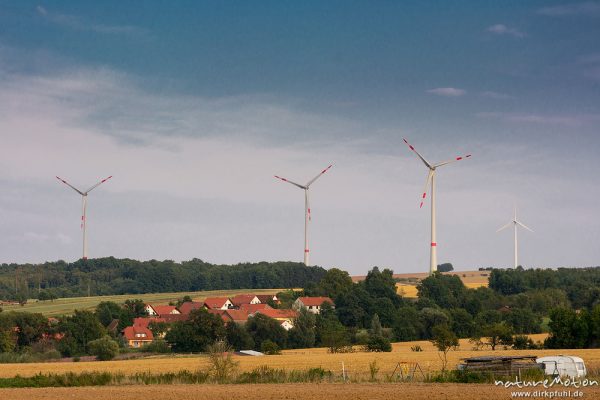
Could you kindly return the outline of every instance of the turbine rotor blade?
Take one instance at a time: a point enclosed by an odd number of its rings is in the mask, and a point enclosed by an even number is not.
[[[306,187],[294,182],[282,177],[275,175],[274,177],[283,181],[289,183],[298,187],[302,189],[306,189]]]
[[[410,149],[411,150],[415,153],[417,154],[417,155],[427,167],[431,169],[434,168],[424,157],[420,155],[412,145],[404,138],[403,139],[404,141]]]
[[[473,155],[469,154],[468,155],[456,157],[456,158],[434,165],[434,169],[435,168],[442,166],[471,157]]]
[[[424,204],[426,198],[426,194],[429,186],[429,184],[434,174],[434,170],[430,169],[428,174],[424,188],[420,205],[420,208],[422,208]]]
[[[531,232],[535,232],[534,231],[522,223],[518,221],[515,221],[515,223],[528,230]]]
[[[70,184],[65,180],[57,176],[56,177],[56,178],[74,190],[78,193],[83,196],[85,194]]]
[[[320,177],[328,171],[333,165],[330,165],[322,171],[316,176],[308,182],[305,186],[307,188]]]
[[[88,193],[98,186],[112,178],[112,175],[102,180],[88,189],[85,193],[86,194]]]
[[[508,223],[497,230],[496,232],[499,232],[509,227],[513,224],[514,224],[514,221],[512,221]]]

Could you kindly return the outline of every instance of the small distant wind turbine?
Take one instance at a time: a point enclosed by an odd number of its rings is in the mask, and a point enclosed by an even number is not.
[[[514,218],[508,223],[497,230],[496,232],[499,232],[511,226],[512,224],[514,231],[514,268],[516,269],[518,266],[518,252],[517,229],[518,225],[532,232],[533,230],[526,226],[521,222],[517,219],[517,210],[515,205],[514,212]]]
[[[86,219],[87,197],[92,190],[108,180],[112,178],[112,175],[102,180],[85,191],[81,191],[70,184],[65,180],[57,176],[55,177],[59,180],[74,190],[82,196],[82,208],[81,227],[83,231],[83,260],[87,260],[87,248],[86,225]]]
[[[404,141],[408,146],[421,160],[429,170],[420,205],[420,208],[422,208],[425,200],[428,187],[431,182],[431,231],[430,254],[430,274],[433,274],[437,269],[437,253],[436,230],[436,218],[435,195],[435,173],[437,168],[472,156],[469,154],[465,156],[460,156],[450,160],[436,164],[431,164],[418,153],[413,146],[409,144],[407,140],[403,138]]]
[[[275,178],[276,178],[296,186],[299,188],[304,190],[305,194],[305,214],[304,255],[304,264],[309,266],[309,253],[308,226],[311,219],[311,212],[309,198],[309,189],[312,184],[320,177],[328,171],[333,165],[330,165],[322,171],[316,176],[304,185],[299,184],[291,181],[285,178],[280,177],[275,174]]]

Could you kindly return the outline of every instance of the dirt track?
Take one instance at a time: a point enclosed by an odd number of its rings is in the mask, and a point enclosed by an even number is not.
[[[498,400],[511,399],[511,390],[486,384],[414,384],[282,384],[276,385],[266,384],[244,385],[172,385],[126,386],[66,388],[0,389],[0,398],[8,400],[36,400],[77,399],[110,400],[228,400],[232,399],[247,400],[268,400],[297,399],[322,400],[333,399],[372,400],[376,399],[389,400],[407,399],[416,400],[423,399],[466,400],[475,399]],[[583,388],[584,398],[591,399],[600,398],[600,387]]]

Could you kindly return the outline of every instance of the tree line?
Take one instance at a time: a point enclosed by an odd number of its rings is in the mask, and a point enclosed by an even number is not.
[[[0,264],[0,299],[23,301],[29,298],[37,298],[44,300],[66,297],[174,292],[212,290],[278,288],[303,287],[312,282],[317,282],[325,275],[325,270],[317,266],[306,266],[302,263],[290,262],[276,262],[242,263],[234,265],[221,265],[211,264],[198,259],[177,263],[170,260],[158,261],[154,260],[144,261],[109,257],[97,259],[81,260],[70,263],[64,261],[48,262],[41,264]]]

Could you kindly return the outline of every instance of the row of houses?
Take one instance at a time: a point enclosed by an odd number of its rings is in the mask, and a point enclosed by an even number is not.
[[[278,321],[285,330],[293,329],[294,322],[302,308],[306,308],[310,313],[319,314],[324,303],[328,303],[333,307],[335,303],[328,297],[299,297],[293,304],[291,309],[272,308],[268,303],[275,304],[281,304],[275,295],[260,295],[246,294],[233,297],[218,297],[208,298],[200,302],[185,302],[178,307],[169,305],[158,305],[146,304],[145,310],[148,316],[134,319],[133,325],[123,329],[122,334],[130,347],[138,348],[155,340],[154,333],[149,329],[150,323],[161,323],[170,324],[175,322],[189,320],[191,311],[199,309],[205,309],[212,314],[219,315],[225,324],[234,323],[244,325],[250,317],[261,314]]]

